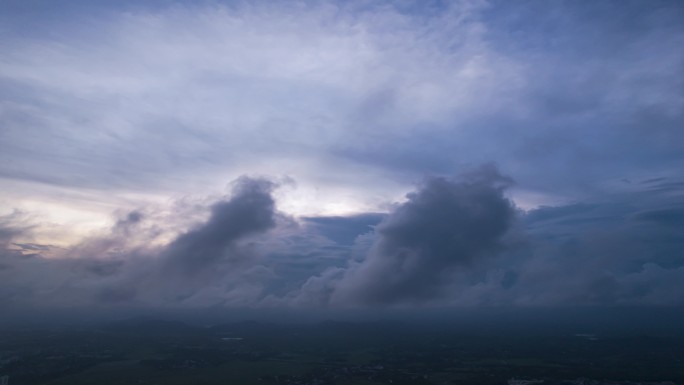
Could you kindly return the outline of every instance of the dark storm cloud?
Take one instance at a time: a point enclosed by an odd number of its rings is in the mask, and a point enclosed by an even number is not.
[[[228,200],[215,203],[211,208],[211,214],[207,222],[181,235],[168,245],[162,255],[173,267],[189,273],[199,270],[225,258],[231,258],[227,253],[240,240],[247,236],[263,232],[275,227],[276,219],[275,202],[271,194],[274,184],[268,180],[241,178],[235,184],[232,197]]]
[[[407,301],[420,302],[440,297],[454,269],[465,268],[475,260],[488,254],[497,252],[502,246],[502,238],[512,224],[515,214],[514,206],[503,194],[505,188],[510,185],[510,180],[499,175],[495,169],[487,167],[472,173],[458,182],[439,177],[428,179],[418,191],[407,195],[408,201],[400,206],[376,227],[377,239],[365,260],[350,269],[339,283],[332,301],[347,301],[363,303],[391,303]]]

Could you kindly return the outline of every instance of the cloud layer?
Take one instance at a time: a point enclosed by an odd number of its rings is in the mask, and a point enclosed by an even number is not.
[[[103,203],[135,205],[122,194],[198,194],[244,174],[289,175],[299,181],[299,191],[282,204],[298,214],[344,213],[377,210],[379,204],[398,198],[416,179],[482,163],[497,162],[533,200],[527,205],[580,199],[604,188],[602,181],[674,176],[681,161],[684,56],[681,52],[684,11],[678,2],[637,3],[607,2],[597,5],[563,3],[516,5],[478,1],[458,1],[441,4],[342,3],[196,4],[177,2],[170,5],[66,7],[60,12],[24,6],[22,23],[9,2],[1,46],[4,53],[0,69],[1,95],[0,172],[8,199],[19,202],[28,195],[51,201],[58,192],[75,200],[74,206],[86,204],[85,189],[118,191],[108,196],[93,193],[89,198]]]
[[[385,215],[372,214],[348,218],[292,218],[278,211],[273,197],[276,185],[268,180],[243,177],[233,182],[233,194],[207,205],[208,217],[159,246],[139,241],[158,236],[145,222],[153,220],[136,211],[120,216],[108,234],[92,237],[67,249],[55,250],[53,246],[13,240],[29,235],[34,227],[19,212],[3,218],[0,269],[0,300],[5,306],[42,308],[47,306],[228,307],[364,308],[369,307],[515,305],[682,305],[684,262],[680,215],[683,205],[681,197],[654,193],[613,195],[606,201],[541,208],[526,212],[516,208],[505,192],[513,183],[489,165],[456,178],[430,177]],[[647,183],[656,190],[671,183],[663,180]]]

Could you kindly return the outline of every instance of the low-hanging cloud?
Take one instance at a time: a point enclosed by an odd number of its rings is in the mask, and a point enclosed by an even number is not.
[[[211,208],[211,214],[207,222],[181,235],[168,245],[162,256],[167,263],[186,272],[192,272],[212,264],[224,258],[229,257],[228,252],[242,238],[271,229],[276,225],[275,202],[271,194],[274,184],[268,180],[258,179],[242,178],[236,181],[232,197],[228,200],[215,203]]]
[[[93,236],[67,248],[38,243],[31,231],[40,225],[18,212],[0,218],[0,305],[38,309],[53,306],[117,308],[129,307],[310,307],[387,306],[512,305],[681,305],[684,267],[681,212],[684,206],[677,180],[662,180],[659,185],[668,187],[659,192],[637,190],[631,193],[607,195],[604,199],[524,211],[518,210],[505,194],[512,182],[492,167],[484,167],[457,179],[432,176],[386,214],[369,214],[346,217],[303,217],[299,222],[278,211],[273,193],[277,185],[265,179],[241,178],[234,182],[232,195],[191,206],[198,213],[191,224],[181,217],[185,232],[172,224],[167,235],[159,237],[159,218],[171,220],[152,206],[128,212],[119,211],[109,233]]]
[[[251,254],[245,251],[242,242],[252,236],[263,233],[275,227],[280,214],[276,211],[275,202],[271,194],[276,184],[264,179],[241,177],[233,183],[233,191],[230,197],[214,203],[210,208],[209,218],[204,222],[177,236],[166,245],[143,247],[144,239],[156,236],[156,231],[148,231],[142,211],[133,211],[118,219],[107,234],[86,239],[63,251],[63,255],[52,257],[39,254],[47,247],[14,242],[16,238],[27,233],[28,229],[18,227],[16,218],[5,218],[0,228],[1,264],[7,275],[0,286],[0,302],[20,304],[47,305],[97,303],[101,304],[130,303],[157,305],[195,297],[203,291],[213,291],[214,298],[230,294],[227,289],[216,285],[216,277],[232,279],[230,287],[240,289],[242,280],[234,279],[241,271],[253,275],[254,264],[249,261]],[[190,279],[202,271],[211,271],[198,279]],[[230,274],[225,268],[237,270]]]
[[[510,185],[510,180],[501,176],[494,168],[483,168],[458,181],[437,177],[428,179],[418,191],[407,195],[408,201],[402,204],[376,228],[377,239],[366,258],[359,265],[351,267],[339,282],[331,298],[332,302],[343,302],[381,304],[408,301],[426,301],[440,296],[454,269],[466,267],[482,256],[497,251],[502,245],[502,238],[512,224],[515,214],[515,207],[504,195],[504,189]]]

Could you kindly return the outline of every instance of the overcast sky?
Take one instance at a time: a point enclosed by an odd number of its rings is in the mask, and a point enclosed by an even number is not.
[[[369,307],[516,305],[684,305],[684,5],[679,1],[254,1],[73,1],[7,0],[0,2],[0,303],[16,306],[84,306]]]

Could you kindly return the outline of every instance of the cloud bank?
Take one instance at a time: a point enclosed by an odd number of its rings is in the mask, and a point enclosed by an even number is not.
[[[609,201],[540,208],[525,212],[516,207],[506,194],[513,182],[489,165],[454,178],[430,177],[387,213],[347,218],[292,218],[278,211],[274,195],[278,185],[267,180],[243,177],[232,183],[233,193],[208,205],[206,219],[177,234],[165,244],[149,246],[135,239],[135,234],[153,238],[156,233],[144,230],[147,219],[139,210],[120,216],[107,235],[93,237],[64,250],[52,251],[52,246],[13,240],[31,232],[34,226],[18,212],[2,219],[2,236],[0,301],[6,306],[23,307],[70,306],[192,308],[200,307],[329,309],[443,306],[542,305],[682,305],[684,262],[680,215],[683,205],[680,196],[653,198],[653,193],[611,196]],[[663,181],[647,184],[655,190],[671,182]],[[356,233],[353,244],[345,240]]]

